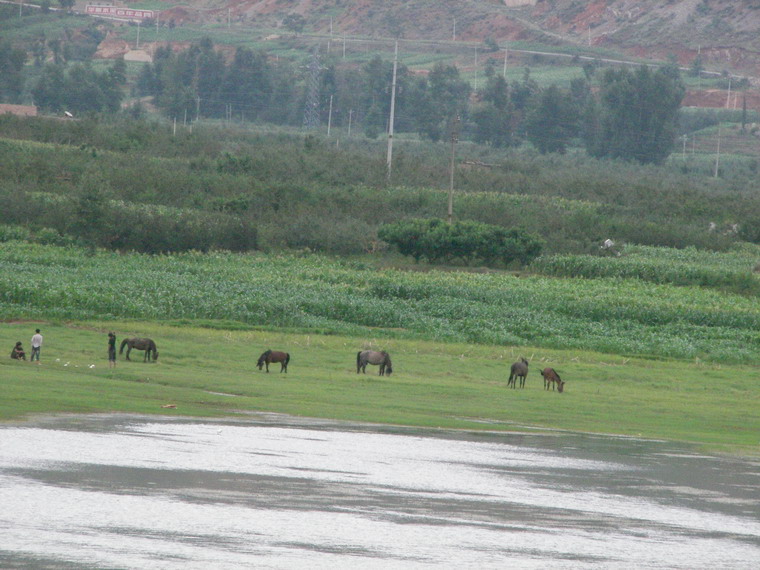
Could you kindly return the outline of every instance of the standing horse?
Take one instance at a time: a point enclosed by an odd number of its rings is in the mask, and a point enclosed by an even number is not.
[[[550,384],[552,387],[553,392],[555,384],[559,393],[563,392],[565,381],[562,381],[560,377],[556,371],[552,368],[546,368],[541,371],[544,381],[545,390],[548,390]]]
[[[126,354],[126,360],[130,360],[129,356],[132,349],[141,350],[145,351],[144,358],[144,362],[147,362],[151,360],[151,353],[152,355],[152,360],[157,361],[158,357],[158,353],[155,342],[151,339],[147,338],[128,338],[123,340],[120,346],[119,354],[122,354],[125,346],[129,347]]]
[[[366,350],[357,352],[356,362],[357,366],[357,373],[361,372],[366,374],[366,368],[367,364],[379,365],[379,375],[392,375],[392,363],[389,354],[384,351],[378,351]]]
[[[266,372],[269,373],[269,363],[281,363],[281,373],[283,372],[287,373],[287,367],[290,360],[290,356],[289,353],[278,351],[273,351],[270,349],[261,354],[257,362],[257,366],[260,371],[266,365]]]
[[[514,390],[516,387],[517,379],[520,378],[520,387],[524,389],[525,382],[528,372],[528,361],[522,356],[519,361],[512,364],[508,381],[508,387],[511,385]]]

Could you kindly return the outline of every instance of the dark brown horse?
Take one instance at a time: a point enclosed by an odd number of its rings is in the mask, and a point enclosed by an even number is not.
[[[552,368],[546,368],[541,371],[544,381],[545,390],[548,390],[550,384],[552,387],[553,392],[555,384],[559,393],[563,392],[565,381],[562,381],[560,377],[556,371]]]
[[[128,338],[123,340],[121,344],[119,353],[122,354],[125,346],[129,347],[126,354],[126,359],[130,360],[129,356],[132,349],[141,350],[145,351],[144,358],[144,362],[147,362],[151,360],[151,355],[153,361],[157,361],[158,357],[158,353],[155,342],[151,339],[147,338],[139,338]]]
[[[261,354],[257,362],[257,366],[260,371],[266,365],[266,372],[269,373],[269,363],[281,363],[281,373],[283,372],[287,373],[287,369],[290,358],[289,353],[278,351],[273,351],[270,349]]]
[[[522,356],[519,361],[512,364],[508,381],[508,387],[511,385],[513,389],[516,388],[517,379],[520,378],[520,387],[524,389],[525,382],[528,372],[528,361]]]
[[[358,351],[356,359],[357,369],[357,373],[361,372],[366,374],[366,368],[367,364],[379,365],[379,375],[392,375],[392,363],[389,354],[384,351],[378,351],[366,350],[364,351]]]

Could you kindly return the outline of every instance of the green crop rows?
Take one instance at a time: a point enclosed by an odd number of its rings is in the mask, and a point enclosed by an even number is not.
[[[683,287],[647,282],[640,279],[519,277],[503,274],[420,272],[375,269],[361,264],[314,256],[212,253],[157,256],[96,252],[16,242],[0,243],[0,317],[7,319],[33,318],[60,319],[130,318],[161,321],[226,321],[257,327],[278,327],[336,333],[404,337],[461,342],[543,346],[549,348],[593,350],[618,354],[760,363],[760,306],[756,298],[697,287]]]

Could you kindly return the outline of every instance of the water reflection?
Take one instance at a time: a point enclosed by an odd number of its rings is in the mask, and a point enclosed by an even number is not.
[[[449,568],[598,566],[603,567],[746,568],[760,561],[760,470],[755,462],[698,455],[672,444],[630,439],[562,434],[529,435],[415,430],[261,415],[246,421],[221,422],[118,416],[60,418],[0,428],[0,566],[18,568],[226,568],[445,567]]]

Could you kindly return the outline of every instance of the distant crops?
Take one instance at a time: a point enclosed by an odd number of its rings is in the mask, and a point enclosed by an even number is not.
[[[92,319],[127,318],[162,321],[215,321],[217,326],[281,327],[327,333],[420,338],[435,340],[602,351],[617,354],[760,363],[760,305],[756,299],[699,288],[648,283],[640,279],[517,277],[505,274],[381,271],[357,263],[334,261],[318,256],[275,255],[271,256],[221,253],[150,256],[96,252],[93,256],[82,250],[13,242],[0,243],[0,314],[1,318]]]
[[[557,255],[541,257],[531,264],[531,269],[546,274],[561,277],[636,279],[653,283],[681,285],[693,285],[723,289],[745,294],[760,294],[760,277],[752,273],[760,260],[760,247],[749,244],[734,247],[730,253],[719,253],[688,248],[681,250],[642,246],[626,246],[623,257],[598,257],[579,255]]]

